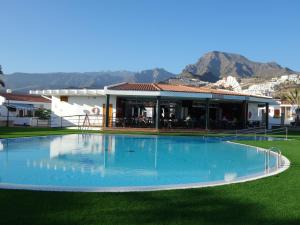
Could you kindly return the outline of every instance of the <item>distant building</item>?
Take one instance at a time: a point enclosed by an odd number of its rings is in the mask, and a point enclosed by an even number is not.
[[[276,100],[276,104],[272,104],[269,106],[269,110],[268,115],[269,113],[269,122],[271,126],[276,126],[291,125],[294,121],[295,123],[296,113],[296,108],[299,106],[288,104],[290,103],[279,101],[281,100]],[[258,119],[262,121],[265,117],[265,107],[262,105],[258,110]]]
[[[290,82],[296,84],[300,84],[300,75],[298,74],[292,74],[288,75],[283,75],[279,77],[275,77],[268,81],[261,83],[250,85],[247,89],[243,90],[243,92],[251,94],[261,95],[270,96],[275,92],[277,88],[281,86],[283,84]]]
[[[168,81],[169,84],[178,85],[197,86],[195,87],[198,87],[205,86],[209,84],[209,82],[198,80],[200,79],[186,78],[170,78]]]
[[[41,96],[30,95],[26,94],[4,93],[0,93],[0,126],[6,125],[8,119],[10,125],[25,125],[29,126],[33,125],[33,119],[35,115],[35,111],[38,109],[51,109],[51,101]]]
[[[240,92],[242,89],[239,83],[235,77],[231,76],[227,76],[213,84],[213,86],[217,87],[218,88],[227,89]]]

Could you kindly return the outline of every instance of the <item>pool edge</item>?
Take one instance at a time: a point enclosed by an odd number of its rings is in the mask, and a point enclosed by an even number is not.
[[[24,185],[5,183],[0,184],[0,189],[5,190],[16,190],[39,191],[66,192],[99,192],[105,193],[105,192],[109,193],[114,192],[143,192],[156,191],[179,190],[190,189],[212,187],[221,186],[225,185],[243,183],[260,179],[273,176],[282,173],[290,167],[290,162],[288,158],[282,155],[283,165],[279,168],[275,170],[268,173],[262,174],[256,174],[249,176],[240,177],[240,178],[233,181],[218,181],[203,183],[204,182],[198,183],[181,184],[173,185],[146,186],[122,187],[114,187],[92,188],[76,188],[72,187],[50,186]],[[260,151],[266,151],[267,149],[250,145],[229,141],[225,141],[228,143],[250,147]],[[271,151],[271,154],[278,156],[278,153]]]

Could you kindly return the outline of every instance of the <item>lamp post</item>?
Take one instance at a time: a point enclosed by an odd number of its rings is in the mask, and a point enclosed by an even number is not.
[[[6,126],[9,127],[9,97],[8,95],[7,102],[7,117]],[[9,95],[10,94],[12,93],[11,89],[7,89],[6,91]]]

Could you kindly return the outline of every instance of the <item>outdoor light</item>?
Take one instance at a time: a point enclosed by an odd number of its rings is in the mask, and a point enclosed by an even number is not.
[[[9,127],[9,106],[10,102],[9,101],[9,96],[7,99],[7,119],[6,126]],[[12,90],[11,89],[7,89],[6,92],[6,93],[11,94],[12,92]]]

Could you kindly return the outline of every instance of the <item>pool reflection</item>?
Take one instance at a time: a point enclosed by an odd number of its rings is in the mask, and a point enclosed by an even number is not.
[[[264,173],[264,156],[260,151],[256,151],[252,148],[223,142],[218,139],[198,137],[147,136],[125,135],[77,134],[71,135],[2,140],[0,144],[0,175],[3,182],[25,184],[30,184],[64,186],[95,187],[144,186],[223,181],[233,181],[242,176],[246,176],[257,173]]]

